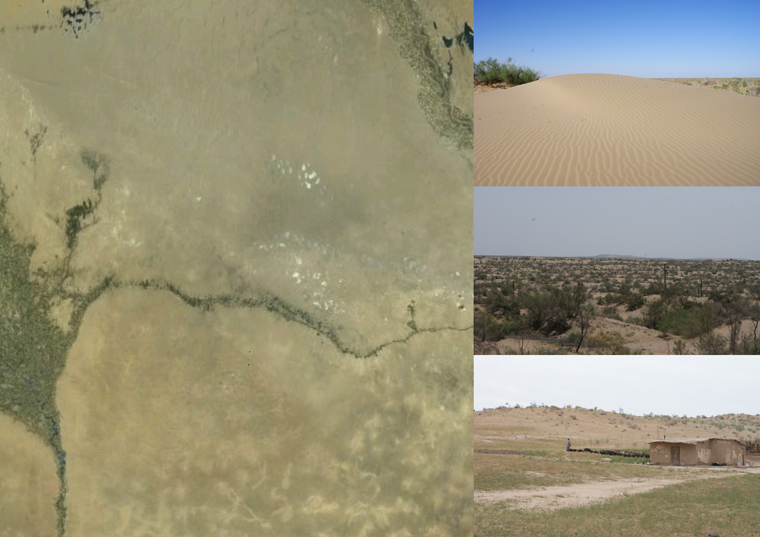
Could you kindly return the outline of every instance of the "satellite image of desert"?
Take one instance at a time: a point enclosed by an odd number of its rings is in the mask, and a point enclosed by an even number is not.
[[[0,1],[0,536],[58,537],[101,536],[467,535],[472,533],[472,195],[472,2],[377,0],[306,2],[77,0]]]

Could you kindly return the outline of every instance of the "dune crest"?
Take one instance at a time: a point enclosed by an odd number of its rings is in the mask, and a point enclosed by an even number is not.
[[[474,177],[476,186],[677,186],[760,185],[760,98],[649,79],[607,74],[577,74],[553,77],[505,90],[475,95],[475,156]]]

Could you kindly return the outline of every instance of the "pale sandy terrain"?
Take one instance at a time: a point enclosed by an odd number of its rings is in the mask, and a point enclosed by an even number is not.
[[[46,537],[55,535],[56,517],[54,502],[58,492],[58,482],[55,472],[55,463],[48,449],[34,436],[19,423],[0,413],[0,537]]]
[[[62,2],[0,2],[0,428],[0,536],[66,537],[354,535],[472,535],[472,261],[472,187],[471,50],[442,43],[473,23],[471,2],[428,3],[430,14],[416,3],[327,1],[311,7],[299,2],[66,1],[74,13],[62,21]]]
[[[524,450],[529,443],[539,442],[552,449],[564,450],[566,437],[573,440],[573,448],[582,449],[586,447],[597,449],[602,448],[633,447],[646,448],[648,442],[664,435],[671,437],[722,437],[747,440],[760,435],[747,430],[741,431],[729,426],[742,420],[755,423],[754,428],[760,428],[760,416],[735,414],[712,418],[656,417],[624,415],[609,410],[573,408],[558,408],[539,407],[535,408],[511,408],[489,409],[475,412],[474,432],[482,438],[476,440],[475,447],[502,448]],[[491,440],[491,444],[479,444],[484,439]]]
[[[589,336],[609,334],[616,332],[622,336],[622,343],[633,351],[653,355],[665,355],[674,354],[674,346],[676,341],[685,341],[685,353],[695,355],[700,354],[697,345],[697,340],[684,338],[680,336],[664,334],[656,330],[614,319],[598,318],[593,321],[589,332]],[[535,339],[528,337],[511,336],[496,342],[490,343],[504,353],[519,351],[534,354],[546,353],[549,349],[557,349],[563,347],[558,343],[559,337]],[[749,320],[743,320],[738,336],[753,334],[754,324]],[[715,333],[728,338],[730,331],[730,326],[722,326],[715,329]],[[581,348],[578,354],[600,354],[599,350]],[[575,346],[567,345],[563,348],[568,352],[575,354]],[[634,310],[630,315],[641,314],[641,310]]]
[[[738,94],[656,80],[605,74],[579,74],[552,77],[505,90],[475,95],[475,186],[627,186],[664,185],[681,186],[760,185],[760,99]]]

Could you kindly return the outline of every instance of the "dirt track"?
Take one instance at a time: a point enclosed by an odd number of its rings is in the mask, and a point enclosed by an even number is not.
[[[589,504],[602,502],[614,497],[618,496],[642,493],[662,487],[696,479],[738,477],[744,473],[760,473],[760,469],[742,470],[742,474],[731,472],[706,470],[697,475],[691,474],[682,478],[659,478],[647,479],[643,478],[625,479],[610,481],[601,481],[565,486],[544,487],[525,490],[475,491],[474,498],[476,503],[487,504],[497,503],[502,501],[516,500],[507,507],[514,509],[537,510],[552,510],[570,507],[578,507]]]

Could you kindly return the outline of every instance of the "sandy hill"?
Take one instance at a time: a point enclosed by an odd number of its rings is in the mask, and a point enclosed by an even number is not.
[[[671,185],[675,186],[760,185],[760,99],[713,89],[619,75],[597,74],[579,74],[553,77],[509,89],[475,95],[475,186],[540,186]]]
[[[539,447],[549,447],[556,443],[556,449],[563,449],[566,438],[570,437],[574,448],[648,448],[647,442],[664,437],[719,437],[757,443],[760,439],[760,415],[730,414],[708,417],[684,417],[662,415],[640,416],[600,409],[568,408],[537,406],[536,407],[487,409],[474,412],[475,448],[505,448],[514,449],[519,446],[515,442],[524,443],[528,448]]]

